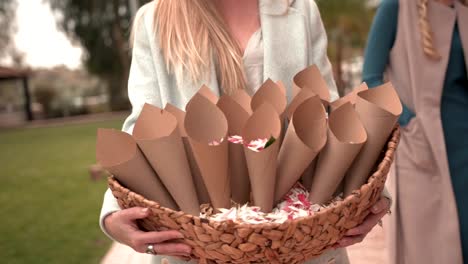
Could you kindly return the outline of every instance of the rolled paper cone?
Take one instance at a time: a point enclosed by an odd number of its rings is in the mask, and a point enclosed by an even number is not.
[[[217,95],[214,94],[210,88],[205,85],[204,84],[198,92],[199,94],[204,96],[206,98],[211,102],[214,104],[216,104],[217,103],[219,99]]]
[[[97,134],[96,153],[96,157],[99,164],[108,171],[125,186],[148,199],[159,203],[161,206],[175,210],[179,210],[177,205],[167,190],[138,147],[134,139],[128,134],[120,131],[108,129],[99,129]]]
[[[168,112],[148,104],[145,104],[137,120],[133,131],[133,135],[136,140],[138,145],[152,167],[158,174],[161,180],[182,211],[197,216],[200,214],[200,206],[191,173],[188,161],[177,124],[176,118]]]
[[[293,79],[293,83],[294,89],[309,89],[315,94],[319,95],[321,99],[323,104],[327,107],[330,102],[331,98],[328,86],[320,71],[316,65],[312,65],[303,70],[295,75]]]
[[[308,190],[310,190],[312,184],[312,180],[316,165],[317,161],[317,158],[315,158],[309,165],[302,175],[301,178],[302,185]]]
[[[286,87],[282,81],[280,80],[276,82],[276,84],[280,89],[280,90],[285,97],[286,97],[287,94]]]
[[[310,98],[316,96],[311,90],[305,89],[304,90],[300,90],[298,94],[296,95],[288,106],[285,112],[288,120],[291,120],[294,113],[299,105],[300,105],[305,101]]]
[[[170,113],[176,118],[177,122],[177,126],[179,129],[179,130],[181,137],[186,137],[187,135],[184,125],[185,118],[186,112],[178,108],[173,105],[168,103],[168,105],[167,103],[164,110],[165,110]]]
[[[345,178],[345,182],[344,193],[346,196],[350,194],[355,190],[360,188],[368,179],[382,151],[385,144],[393,130],[398,119],[402,112],[402,106],[399,98],[392,84],[388,82],[384,85],[358,93],[358,97],[356,103],[355,108],[367,132],[367,141],[349,170]]]
[[[266,81],[259,89],[252,98],[251,105],[253,111],[256,111],[262,104],[267,103],[271,104],[276,111],[280,117],[282,117],[287,105],[287,100],[281,88],[274,82],[270,79],[267,79]]]
[[[216,104],[217,103],[219,99],[217,95],[213,93],[213,92],[210,88],[205,85],[203,85],[192,98],[196,96],[197,95],[199,95],[210,101],[212,104]],[[192,100],[190,100],[186,105],[186,111],[188,110],[190,103],[191,105]]]
[[[308,99],[298,107],[294,114],[278,156],[277,178],[275,194],[275,201],[278,202],[297,182],[301,176],[318,154],[325,145],[327,138],[327,119],[326,112],[318,95]]]
[[[301,88],[296,85],[292,85],[292,98],[295,98],[302,90]]]
[[[325,204],[333,198],[333,195],[342,181],[347,171],[363,146],[367,139],[367,135],[365,129],[351,103],[348,102],[343,105],[331,113],[329,117],[328,134],[328,140],[326,146],[319,155],[312,182],[310,191],[309,200],[314,204]]]
[[[368,87],[366,83],[363,83],[345,96],[335,101],[330,104],[331,111],[333,111],[340,107],[341,106],[349,102],[350,103],[354,106],[356,102],[357,98],[357,94],[362,91],[368,90]]]
[[[210,203],[208,192],[204,183],[199,169],[194,156],[192,149],[188,140],[184,125],[186,113],[178,108],[170,104],[166,104],[165,110],[174,115],[177,119],[178,127],[182,137],[182,139],[189,164],[190,169],[197,194],[199,202],[202,204],[206,204]]]
[[[188,106],[185,121],[185,127],[194,156],[199,168],[210,198],[211,203],[216,209],[223,208],[231,208],[230,200],[231,196],[230,181],[228,167],[228,141],[227,139],[228,125],[226,118],[221,110],[209,100],[200,94],[196,94],[191,100]],[[217,145],[211,144],[215,141],[221,143]]]
[[[245,204],[249,202],[250,194],[250,182],[247,167],[243,145],[229,142],[229,163],[230,181],[232,200],[240,204]],[[228,122],[228,131],[230,136],[241,135],[243,129],[250,115],[244,108],[229,96],[223,94],[217,104],[226,117]]]
[[[245,145],[252,141],[259,139],[273,138],[277,139],[281,132],[281,123],[278,115],[275,109],[270,104],[265,103],[258,108],[248,120],[243,130],[242,135],[244,142],[244,147],[252,190],[253,201],[254,205],[260,207],[263,212],[271,212],[273,206],[274,194],[276,179],[276,162],[279,149],[278,139],[268,147],[258,152],[252,150]]]
[[[241,89],[238,89],[231,94],[230,97],[231,98],[237,103],[250,115],[252,114],[252,112],[251,103],[252,99],[245,90]]]
[[[344,189],[344,181],[341,181],[334,193],[333,197],[336,197],[343,193]]]
[[[196,160],[192,148],[188,139],[188,137],[184,137],[182,138],[184,145],[184,146],[192,175],[199,202],[202,204],[207,204],[211,202],[207,188],[205,184]]]

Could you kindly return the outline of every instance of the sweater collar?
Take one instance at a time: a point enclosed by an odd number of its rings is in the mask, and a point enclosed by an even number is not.
[[[259,2],[260,12],[264,14],[275,15],[279,15],[286,14],[289,8],[294,2],[296,0],[259,0]]]

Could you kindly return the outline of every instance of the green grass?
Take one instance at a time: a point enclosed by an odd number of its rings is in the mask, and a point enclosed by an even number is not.
[[[91,124],[43,128],[12,130],[0,133],[0,262],[9,264],[30,263],[40,264],[69,263],[98,263],[110,245],[110,241],[101,233],[98,224],[98,216],[106,184],[105,180],[97,182],[91,181],[87,170],[89,166],[95,162],[95,140],[97,128],[102,127],[120,128],[122,121],[110,121]]]

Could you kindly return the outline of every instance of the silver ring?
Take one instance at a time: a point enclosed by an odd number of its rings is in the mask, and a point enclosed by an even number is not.
[[[150,244],[149,245],[148,243],[147,248],[145,252],[146,254],[157,255],[156,251],[155,253],[154,245]]]

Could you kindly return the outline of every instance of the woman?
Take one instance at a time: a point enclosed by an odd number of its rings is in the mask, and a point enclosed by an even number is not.
[[[405,110],[400,122],[402,126],[402,136],[393,171],[394,175],[389,177],[395,198],[389,241],[391,263],[406,264],[422,263],[429,264],[449,263],[454,264],[468,263],[468,142],[466,138],[468,134],[468,82],[467,73],[468,49],[468,1],[442,0],[384,0],[378,11],[369,37],[364,68],[364,80],[372,87],[382,83],[385,71],[395,86],[405,106]]]
[[[236,89],[245,89],[252,94],[268,78],[290,82],[294,74],[311,64],[317,64],[324,75],[335,100],[337,95],[329,61],[326,55],[327,40],[317,7],[312,0],[217,0],[161,0],[151,2],[140,10],[135,23],[134,32],[133,59],[129,82],[129,97],[133,107],[133,112],[124,124],[124,130],[131,133],[135,122],[145,102],[162,107],[168,102],[184,109],[186,104],[202,84],[207,84],[215,94],[228,93]],[[148,210],[141,208],[134,208],[121,211],[111,193],[106,191],[101,217],[101,228],[112,238],[133,248],[138,252],[184,257],[189,255],[191,250],[187,245],[171,243],[172,239],[181,238],[181,234],[175,231],[161,232],[141,232],[134,221],[148,216]],[[349,236],[343,239],[337,246],[343,247],[361,241],[364,237],[386,212],[389,206],[389,199],[381,199],[374,207],[370,216],[364,224],[350,231]],[[344,249],[336,249],[309,263],[349,263]],[[154,263],[159,263],[162,257],[154,256]],[[185,263],[172,258],[170,263]],[[288,96],[291,97],[291,90],[288,86]]]

